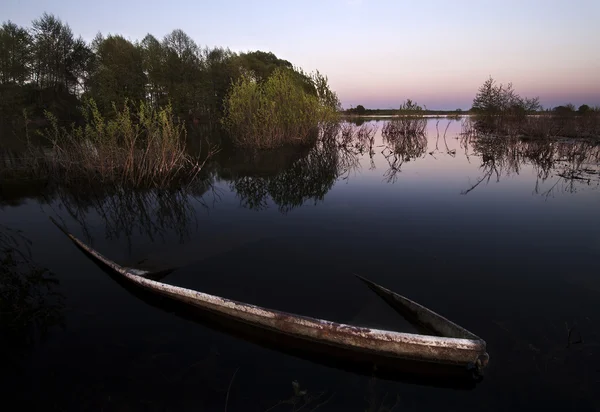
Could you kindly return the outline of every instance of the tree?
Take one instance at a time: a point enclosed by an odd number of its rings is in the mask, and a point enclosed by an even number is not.
[[[33,79],[37,84],[40,89],[51,88],[58,90],[63,88],[67,90],[73,85],[74,79],[69,70],[69,57],[73,52],[75,42],[72,31],[68,25],[61,22],[61,20],[50,14],[45,13],[42,17],[32,22],[32,29],[35,42],[33,52]]]
[[[577,111],[579,115],[584,115],[590,111],[591,110],[589,106],[586,104],[584,104],[580,106]]]
[[[573,115],[575,112],[575,107],[573,104],[569,103],[568,104],[555,107],[553,110],[554,114],[558,115],[559,116],[566,116]]]
[[[364,114],[366,111],[365,107],[362,105],[357,105],[355,109],[355,112],[358,114]]]
[[[472,110],[481,113],[491,114],[499,111],[501,104],[501,88],[497,86],[495,80],[494,81],[491,76],[479,89],[473,101]]]
[[[149,34],[142,40],[141,45],[143,64],[143,69],[147,79],[146,92],[150,102],[155,107],[165,104],[167,94],[165,84],[165,52],[160,42],[153,35]]]
[[[127,99],[137,102],[145,98],[145,89],[147,81],[143,68],[143,57],[141,48],[135,45],[121,36],[117,35],[110,35],[105,38],[99,33],[91,44],[95,53],[94,66],[90,78],[90,93],[97,103],[100,110],[106,113],[110,111],[113,103],[120,105]]]
[[[163,72],[163,85],[167,92],[168,97],[180,114],[193,109],[199,98],[201,64],[200,55],[200,50],[196,44],[186,33],[178,29],[173,31],[164,38],[162,43],[164,71]]]
[[[202,75],[202,98],[200,106],[200,110],[202,116],[206,117],[211,124],[216,124],[222,116],[224,112],[225,99],[232,85],[241,75],[243,71],[239,56],[228,49],[216,48],[203,50],[203,57],[204,69]]]
[[[13,84],[23,85],[29,77],[32,45],[32,38],[26,29],[17,26],[9,20],[1,25],[0,32],[0,84],[15,83]]]
[[[284,68],[293,69],[293,65],[289,61],[277,58],[277,56],[270,52],[254,51],[240,54],[239,59],[242,66],[246,69],[253,72],[256,77],[259,81],[264,81],[269,78],[275,69],[283,67]]]
[[[94,62],[95,56],[91,49],[80,36],[74,41],[71,53],[67,56],[66,65],[66,74],[68,83],[72,84],[72,93],[78,95],[86,92]]]
[[[512,83],[508,83],[506,86],[497,83],[491,76],[479,89],[473,101],[472,111],[485,115],[524,115],[530,112],[535,112],[541,108],[538,97],[532,98],[523,98],[517,94],[513,87]]]

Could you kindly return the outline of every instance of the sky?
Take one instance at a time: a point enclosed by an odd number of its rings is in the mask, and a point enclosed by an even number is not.
[[[409,97],[430,109],[469,109],[480,85],[491,76],[500,83],[511,83],[521,96],[538,97],[545,108],[567,103],[600,105],[600,0],[506,0],[502,1],[468,0],[304,0],[300,1],[268,0],[173,0],[169,1],[113,0],[90,1],[76,0],[1,0],[0,19],[29,27],[32,20],[48,11],[69,24],[75,34],[91,41],[98,32],[120,34],[134,41],[150,33],[160,38],[174,29],[182,29],[201,46],[223,46],[235,51],[268,50],[308,71],[318,70],[326,75],[345,108],[361,104],[368,108],[396,108]]]

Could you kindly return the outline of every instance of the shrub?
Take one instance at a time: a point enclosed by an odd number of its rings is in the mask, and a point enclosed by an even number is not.
[[[266,81],[260,83],[252,73],[244,73],[232,87],[225,101],[225,116],[222,123],[236,145],[257,148],[272,148],[286,145],[305,144],[316,138],[318,124],[336,119],[339,104],[336,95],[328,89],[325,78],[317,74],[311,78],[314,85],[314,93],[309,93],[298,81],[292,70],[278,67]]]
[[[382,133],[384,137],[393,140],[399,137],[418,136],[424,136],[427,124],[427,120],[424,116],[424,109],[415,102],[409,99],[400,105],[397,116],[384,126]]]

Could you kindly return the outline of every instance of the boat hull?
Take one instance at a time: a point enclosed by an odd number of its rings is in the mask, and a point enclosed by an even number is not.
[[[147,291],[220,316],[255,327],[315,343],[341,349],[358,354],[371,355],[381,358],[397,359],[460,366],[472,369],[480,370],[486,366],[488,358],[485,341],[457,326],[459,331],[453,334],[458,335],[462,329],[468,338],[423,335],[390,331],[361,327],[287,313],[232,300],[160,282],[153,279],[155,274],[123,267],[110,260],[61,228],[78,247],[87,255],[103,266],[133,285]],[[376,287],[387,292],[392,293],[371,282]],[[439,315],[433,314],[442,319]]]

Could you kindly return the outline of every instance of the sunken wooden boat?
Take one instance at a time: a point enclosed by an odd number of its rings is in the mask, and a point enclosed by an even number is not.
[[[446,365],[463,369],[476,376],[480,376],[488,363],[489,357],[486,351],[486,342],[476,335],[425,307],[411,300],[357,275],[372,290],[410,321],[432,334],[416,334],[382,330],[356,326],[287,313],[220,297],[197,291],[167,284],[156,280],[162,278],[168,271],[156,273],[121,266],[107,258],[71,234],[51,218],[54,223],[89,257],[106,268],[115,275],[136,287],[156,295],[162,296],[186,305],[208,311],[213,314],[243,323],[251,328],[273,332],[351,353],[372,355],[391,361],[405,360],[420,363]]]

